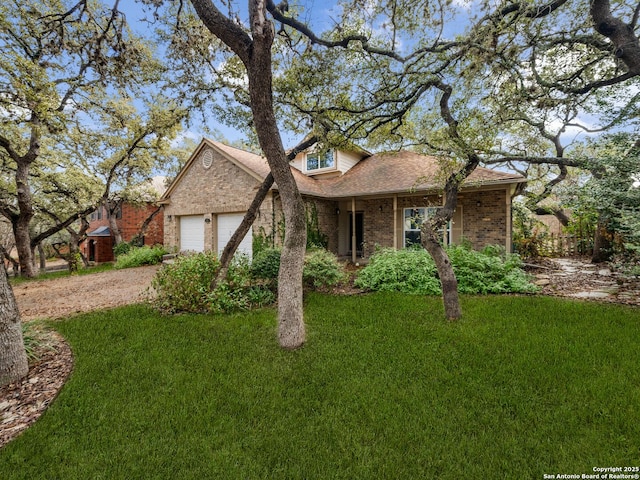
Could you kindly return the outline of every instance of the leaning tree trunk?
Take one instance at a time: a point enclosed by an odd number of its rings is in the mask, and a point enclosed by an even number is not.
[[[220,282],[226,278],[232,259],[241,242],[250,229],[256,217],[260,207],[269,190],[274,182],[273,176],[270,172],[261,185],[252,202],[245,214],[242,221],[225,246],[220,257],[220,267],[216,275],[211,284],[212,290]]]
[[[114,246],[118,245],[123,242],[123,238],[117,221],[116,214],[118,209],[122,203],[121,201],[113,201],[105,200],[105,207],[108,217],[109,226],[114,243]]]
[[[242,240],[249,231],[259,211],[261,205],[274,182],[273,174],[269,173],[259,188],[241,223],[238,227],[225,246],[219,260],[220,267],[216,276],[213,280],[211,286],[212,290],[221,281],[226,278],[231,261]],[[292,160],[299,153],[305,150],[317,142],[316,136],[311,136],[289,151],[287,155],[287,161]]]
[[[459,300],[458,289],[458,283],[453,268],[453,266],[444,248],[441,244],[437,234],[427,227],[422,229],[423,237],[422,244],[432,257],[436,266],[442,287],[442,296],[446,320],[454,321],[462,318],[462,312]]]
[[[7,278],[6,271],[4,265],[0,265],[0,387],[20,379],[28,373],[28,362],[22,336],[22,328],[19,313],[13,292]]]

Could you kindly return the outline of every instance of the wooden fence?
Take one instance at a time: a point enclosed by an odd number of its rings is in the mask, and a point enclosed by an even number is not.
[[[538,250],[539,256],[550,257],[560,257],[568,256],[591,255],[593,252],[593,238],[576,235],[562,234],[548,234],[539,239]]]

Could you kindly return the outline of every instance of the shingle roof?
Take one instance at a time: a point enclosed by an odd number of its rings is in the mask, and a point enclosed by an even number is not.
[[[440,189],[444,186],[445,178],[440,174],[441,167],[437,158],[406,151],[376,154],[361,161],[340,177],[333,179],[333,184],[327,188],[333,197],[340,197],[383,194],[390,193],[406,193],[410,191],[424,191]],[[518,183],[525,180],[523,176],[479,167],[463,182],[463,187],[510,183]]]
[[[441,169],[437,158],[406,151],[376,154],[362,160],[342,176],[329,178],[318,178],[307,176],[292,166],[292,172],[301,193],[318,197],[333,198],[376,195],[396,193],[407,193],[413,191],[427,191],[441,189],[445,181],[439,174]],[[264,180],[270,171],[266,159],[262,156],[214,141],[207,141]],[[520,175],[479,167],[463,182],[463,188],[498,184],[519,183],[526,180]]]

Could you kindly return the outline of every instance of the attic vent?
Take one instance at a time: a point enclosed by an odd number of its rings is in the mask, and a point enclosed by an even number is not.
[[[206,169],[210,168],[213,162],[213,155],[212,151],[208,149],[209,150],[205,150],[202,154],[202,164],[205,169]]]

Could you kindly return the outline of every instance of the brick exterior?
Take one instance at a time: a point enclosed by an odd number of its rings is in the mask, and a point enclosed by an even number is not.
[[[88,260],[97,263],[102,263],[114,261],[113,246],[112,238],[107,236],[108,237],[89,237],[81,244],[81,250]]]
[[[331,251],[337,251],[338,245],[338,217],[336,214],[336,210],[338,207],[338,202],[328,200],[316,199],[306,199],[308,216],[313,209],[312,205],[315,204],[315,210],[317,214],[319,231],[326,236],[328,242],[327,249]]]
[[[464,192],[460,197],[457,209],[452,220],[452,235],[453,243],[460,243],[463,239],[470,242],[474,249],[480,249],[488,245],[501,245],[510,250],[510,234],[507,222],[510,214],[507,207],[511,200],[505,189],[470,192]],[[363,257],[370,257],[377,247],[389,247],[402,248],[404,240],[403,216],[405,208],[435,206],[442,205],[442,197],[437,195],[426,196],[422,195],[398,196],[396,200],[397,211],[394,236],[394,198],[356,199],[355,210],[363,215]],[[337,202],[340,212],[338,223],[338,249],[330,249],[342,257],[346,255],[352,250],[349,235],[349,214],[352,208],[351,201]]]
[[[467,194],[460,199],[463,210],[463,235],[465,240],[469,241],[474,249],[480,249],[489,245],[495,245],[510,246],[510,233],[507,226],[508,217],[512,213],[507,208],[507,203],[509,199],[506,190],[492,190]]]
[[[138,234],[144,222],[157,210],[158,206],[151,204],[140,206],[124,203],[121,207],[121,218],[116,220],[124,242],[129,242]],[[99,263],[114,261],[113,248],[113,237],[94,236],[86,239],[80,246],[81,251],[91,261]],[[158,244],[163,244],[164,238],[164,221],[162,212],[158,212],[149,223],[144,236],[144,245],[152,246]],[[103,226],[110,226],[105,207],[101,207],[100,219],[90,221],[89,233]]]

